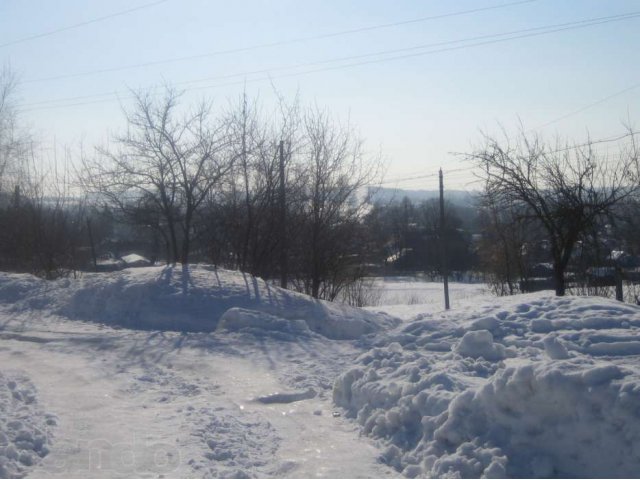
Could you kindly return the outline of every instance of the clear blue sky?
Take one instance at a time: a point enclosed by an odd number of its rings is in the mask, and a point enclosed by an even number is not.
[[[325,106],[343,118],[350,116],[372,151],[381,148],[388,161],[388,179],[433,173],[440,165],[446,170],[460,169],[461,164],[449,151],[468,151],[479,139],[479,130],[497,131],[498,122],[511,130],[519,120],[532,129],[633,85],[639,87],[539,130],[549,137],[559,134],[582,142],[588,133],[595,139],[623,132],[622,121],[640,122],[640,17],[627,20],[493,44],[299,75],[312,67],[286,70],[282,67],[563,23],[640,11],[639,0],[539,0],[508,7],[248,51],[54,80],[50,77],[87,72],[270,43],[510,3],[514,0],[440,1],[343,1],[276,1],[168,0],[128,13],[32,40],[17,40],[149,4],[154,1],[0,0],[0,59],[18,73],[20,79],[19,102],[24,106],[23,119],[35,128],[46,145],[73,145],[97,142],[123,126],[120,100],[95,102],[95,94],[117,92],[126,97],[127,89],[157,85],[163,81],[177,84],[211,78],[207,81],[181,84],[188,89],[187,100],[206,95],[222,106],[242,91],[244,79],[250,94],[259,95],[268,105],[274,97],[270,83],[246,72],[268,70],[276,87],[287,96],[299,90],[303,100]],[[447,176],[449,186],[472,188],[470,173],[458,171]],[[46,109],[39,102],[84,96],[88,99],[61,102],[85,104]],[[435,178],[397,184],[406,188],[435,188]],[[223,80],[219,76],[240,74]]]

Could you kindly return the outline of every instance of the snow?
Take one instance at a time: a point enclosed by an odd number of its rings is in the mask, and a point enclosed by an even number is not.
[[[132,253],[121,257],[121,260],[129,267],[136,267],[147,266],[151,265],[151,261],[145,257],[138,254]]]
[[[55,425],[56,420],[54,415],[45,413],[38,405],[35,388],[27,378],[21,375],[5,375],[0,372],[0,478],[21,478],[29,468],[49,453],[49,446],[51,442],[51,427]]]
[[[64,317],[135,329],[155,329],[188,332],[210,332],[216,330],[219,320],[227,313],[223,326],[227,328],[239,328],[238,322],[253,322],[274,321],[274,314],[294,328],[301,328],[300,321],[306,322],[309,329],[331,339],[354,339],[396,324],[395,319],[385,315],[313,299],[301,294],[280,289],[247,274],[202,265],[186,268],[169,266],[144,267],[113,272],[107,275],[103,273],[86,273],[82,278],[47,281],[26,275],[12,275],[0,273],[0,302],[11,303],[14,311],[49,309]],[[244,310],[228,312],[236,307]]]
[[[452,284],[453,310],[443,311],[440,287],[405,278],[377,283],[389,287],[386,298],[400,301],[404,284],[408,301],[419,291],[421,303],[381,305],[365,310],[319,301],[280,289],[251,276],[202,265],[190,267],[147,267],[45,282],[29,275],[0,274],[0,476],[65,477],[234,477],[342,478],[347,477],[634,477],[640,469],[640,307],[600,298],[554,297],[544,292],[508,298],[487,297],[481,285]]]
[[[406,476],[468,477],[635,477],[640,469],[640,372],[636,342],[640,335],[640,308],[601,298],[555,297],[540,293],[504,299],[495,299],[438,315],[423,315],[388,332],[378,335],[374,348],[360,356],[355,367],[342,374],[334,385],[334,401],[362,426],[363,432],[387,445],[384,459]]]
[[[419,277],[411,276],[402,276],[400,277],[379,277],[374,279],[371,289],[371,296],[377,300],[376,304],[366,308],[368,311],[389,313],[398,318],[409,320],[419,314],[432,313],[444,310],[444,300],[443,285],[439,282],[425,281]],[[450,301],[454,308],[485,296],[488,294],[488,288],[485,284],[477,283],[469,283],[449,282]]]
[[[476,359],[481,357],[490,361],[495,361],[503,359],[507,356],[507,349],[502,345],[493,341],[493,336],[490,331],[486,330],[467,331],[458,344],[452,350],[462,356],[469,357]]]
[[[304,320],[289,320],[281,318],[265,313],[238,308],[231,308],[221,316],[217,326],[218,330],[240,331],[261,330],[265,333],[273,334],[275,332],[279,332],[288,333],[294,335],[308,335],[312,332]]]
[[[331,340],[308,327],[325,321],[336,330],[327,334],[340,337],[375,331],[397,323],[390,317],[321,302],[273,287],[248,275],[205,267],[193,267],[183,276],[184,270],[155,267],[101,274],[87,274],[83,278],[44,282],[28,275],[0,274],[0,372],[6,376],[8,369],[31,382],[37,390],[37,405],[57,419],[47,432],[49,453],[43,457],[33,455],[32,466],[22,465],[19,474],[40,477],[234,477],[394,477],[399,475],[379,460],[380,452],[373,442],[359,436],[358,427],[346,418],[334,415],[331,393],[333,381],[361,350],[357,340]],[[37,409],[29,415],[35,428],[48,418]],[[19,413],[2,408],[10,422]],[[180,316],[180,322],[169,323],[172,312]],[[12,463],[10,472],[1,476],[17,474]],[[188,290],[181,289],[188,277]]]

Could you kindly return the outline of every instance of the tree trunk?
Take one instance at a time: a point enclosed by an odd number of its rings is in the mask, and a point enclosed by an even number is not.
[[[554,261],[554,266],[553,268],[554,272],[555,290],[556,296],[565,296],[565,287],[564,268],[560,265],[559,261]]]
[[[312,283],[311,294],[312,297],[317,299],[319,296],[320,282],[321,284],[319,277],[315,275],[314,275],[312,279]]]
[[[177,238],[175,230],[175,226],[172,219],[168,221],[169,235],[170,240],[172,257],[170,263],[175,264],[178,260],[179,256],[178,255],[178,251]]]
[[[183,232],[183,237],[181,257],[181,261],[182,265],[187,265],[189,262],[190,248],[190,230],[193,216],[193,212],[191,208],[188,208],[185,216]]]
[[[87,224],[87,228],[90,244],[91,253],[92,257],[94,271],[97,271],[97,259],[92,230],[91,220],[88,216],[86,220]]]
[[[186,232],[183,241],[182,248],[181,261],[182,265],[187,265],[189,262],[190,244],[190,240],[189,236]]]

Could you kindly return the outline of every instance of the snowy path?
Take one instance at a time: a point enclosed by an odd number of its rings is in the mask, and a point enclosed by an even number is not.
[[[270,371],[264,370],[258,373],[261,382],[257,383],[255,366],[246,361],[241,368],[241,362],[235,361],[233,372],[223,383],[228,386],[229,397],[238,399],[237,407],[240,411],[255,414],[262,418],[268,418],[280,438],[278,453],[280,459],[278,468],[271,473],[279,477],[326,478],[338,478],[345,477],[366,478],[395,476],[392,470],[375,462],[377,450],[365,441],[358,442],[358,428],[353,423],[332,415],[332,405],[328,398],[316,398],[288,403],[265,404],[255,400],[259,397],[283,391],[282,386]]]
[[[116,330],[49,317],[44,319],[14,318],[6,313],[0,315],[5,321],[0,334],[0,365],[6,370],[19,372],[29,377],[37,389],[39,403],[58,418],[50,453],[28,474],[33,477],[241,477],[245,476],[306,477],[390,477],[398,474],[377,460],[380,453],[367,438],[359,436],[357,426],[343,418],[332,416],[331,383],[355,350],[349,342],[332,342],[319,338],[289,341],[230,334],[185,334]],[[278,392],[307,393],[315,392],[315,397],[289,403],[263,403],[255,400]]]

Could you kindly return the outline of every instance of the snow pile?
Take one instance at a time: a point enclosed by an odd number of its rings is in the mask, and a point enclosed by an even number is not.
[[[424,476],[441,477],[635,477],[640,469],[640,360],[637,344],[640,339],[640,308],[604,299],[547,297],[542,293],[501,300],[433,318],[419,318],[379,337],[375,347],[358,358],[358,366],[341,375],[334,385],[334,402],[356,418],[366,434],[383,440],[387,445],[384,460],[408,477]]]
[[[49,282],[27,275],[0,274],[0,303],[8,304],[9,309],[23,312],[35,309],[49,309],[54,313],[70,318],[137,329],[170,330],[188,332],[210,332],[216,330],[220,319],[225,315],[224,328],[235,330],[243,328],[254,329],[259,326],[300,333],[310,330],[332,339],[352,339],[396,325],[397,321],[386,315],[312,299],[308,296],[281,289],[248,274],[201,265],[193,265],[188,267],[144,267],[106,273],[87,273],[77,279],[67,278]]]
[[[507,349],[501,344],[494,343],[493,336],[489,330],[478,330],[476,331],[470,331],[466,332],[459,343],[455,346],[454,351],[463,356],[475,358],[481,357],[487,360],[494,361],[500,360],[505,358],[507,354]]]
[[[51,435],[50,431],[55,422],[55,417],[44,413],[38,408],[34,388],[26,378],[19,376],[6,376],[0,373],[0,478],[18,478],[24,476],[28,469],[48,454]]]
[[[295,336],[306,335],[312,334],[304,320],[288,320],[265,313],[239,308],[231,308],[224,313],[220,318],[217,327],[220,330],[238,331],[249,330],[263,330],[273,332],[279,332],[291,334]]]

